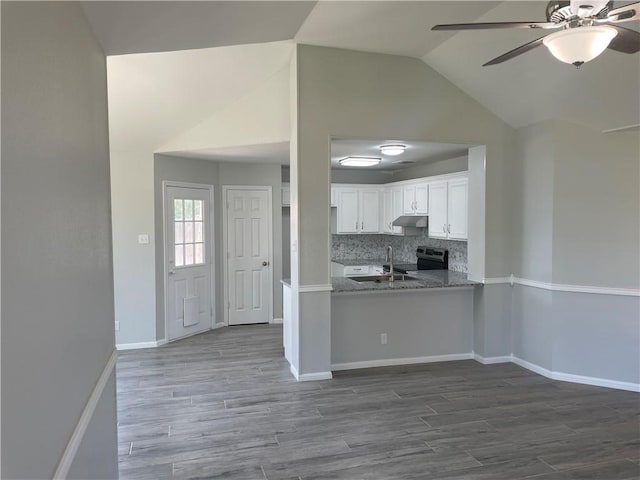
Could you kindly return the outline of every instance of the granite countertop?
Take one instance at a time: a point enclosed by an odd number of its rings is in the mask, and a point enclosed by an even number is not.
[[[402,281],[397,281],[392,284],[386,281],[381,283],[369,282],[358,282],[345,277],[332,277],[333,293],[380,291],[438,288],[471,287],[481,284],[467,279],[467,274],[453,271],[432,270],[430,271],[419,271],[409,272],[409,275],[416,278],[416,280]]]
[[[383,258],[363,259],[345,259],[335,258],[330,261],[341,264],[345,266],[373,265],[377,265],[381,266],[389,262]]]
[[[466,273],[452,271],[432,270],[428,271],[413,271],[408,274],[417,280],[401,281],[397,281],[392,284],[388,282],[374,283],[376,282],[358,282],[346,277],[332,277],[331,282],[333,286],[333,293],[361,292],[380,291],[413,290],[435,288],[472,287],[477,285],[481,285],[481,283],[469,280]],[[280,281],[290,287],[292,282],[287,278]]]

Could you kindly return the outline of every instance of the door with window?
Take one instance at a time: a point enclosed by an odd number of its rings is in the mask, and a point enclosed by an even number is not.
[[[168,341],[203,332],[211,328],[213,312],[212,302],[211,265],[212,254],[211,223],[210,211],[212,187],[189,187],[165,186],[165,220],[166,230],[165,234],[166,308],[166,336]]]
[[[225,187],[226,195],[226,206],[225,245],[227,254],[226,263],[226,284],[228,316],[228,325],[236,325],[258,323],[268,323],[271,319],[272,298],[271,235],[271,187]]]

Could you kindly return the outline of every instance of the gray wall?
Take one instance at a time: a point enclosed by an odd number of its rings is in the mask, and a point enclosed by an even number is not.
[[[2,242],[2,478],[44,479],[52,477],[94,387],[114,349],[113,279],[111,250],[106,72],[105,57],[90,29],[79,4],[62,2],[25,3],[2,2]],[[117,478],[115,389],[113,381],[108,383],[72,466],[72,472],[82,472],[83,478]],[[96,449],[100,449],[102,459],[86,470]]]
[[[468,156],[463,156],[454,158],[441,160],[435,162],[420,164],[395,172],[393,176],[393,181],[398,181],[446,174],[464,171],[468,170]]]
[[[214,185],[214,230],[216,234],[214,241],[215,259],[215,287],[216,323],[224,322],[224,287],[222,225],[222,185],[271,186],[273,193],[273,228],[272,243],[274,251],[273,276],[274,291],[273,296],[275,318],[282,318],[282,287],[280,281],[282,277],[282,226],[281,189],[281,169],[279,165],[262,165],[245,163],[235,164],[160,155],[156,155],[154,164],[155,226],[155,260],[156,338],[160,340],[165,338],[164,302],[164,266],[162,181],[174,181]],[[125,338],[118,336],[118,343],[127,343]]]
[[[604,134],[581,126],[559,121],[550,121],[518,130],[516,135],[518,152],[514,166],[513,213],[514,219],[513,270],[516,277],[561,285],[638,289],[640,282],[640,161],[640,137],[637,131]],[[544,290],[530,286],[517,286],[513,288],[512,303],[513,352],[515,356],[555,372],[640,384],[640,297]]]

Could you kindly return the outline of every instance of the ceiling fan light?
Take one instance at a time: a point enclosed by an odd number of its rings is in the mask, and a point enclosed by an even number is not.
[[[605,26],[588,26],[584,27],[572,28],[553,33],[543,39],[543,44],[547,47],[554,57],[563,62],[579,66],[584,63],[594,59],[606,49],[613,38],[617,35],[617,31],[613,28]]]
[[[364,157],[350,156],[339,160],[340,166],[357,167],[368,167],[377,165],[381,163],[381,158],[373,157]]]
[[[390,156],[394,156],[402,154],[405,152],[406,146],[399,144],[387,144],[379,147],[382,154]]]

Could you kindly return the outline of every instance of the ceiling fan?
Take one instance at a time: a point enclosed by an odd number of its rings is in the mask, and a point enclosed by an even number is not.
[[[485,23],[451,24],[436,25],[431,30],[472,30],[513,28],[536,29],[561,29],[520,46],[487,62],[482,66],[495,65],[511,59],[544,44],[556,58],[563,62],[572,64],[578,68],[584,63],[593,59],[599,55],[607,48],[623,53],[632,54],[640,51],[640,32],[617,25],[621,23],[640,20],[640,2],[613,9],[613,0],[552,0],[547,4],[546,11],[547,22],[507,22]]]

